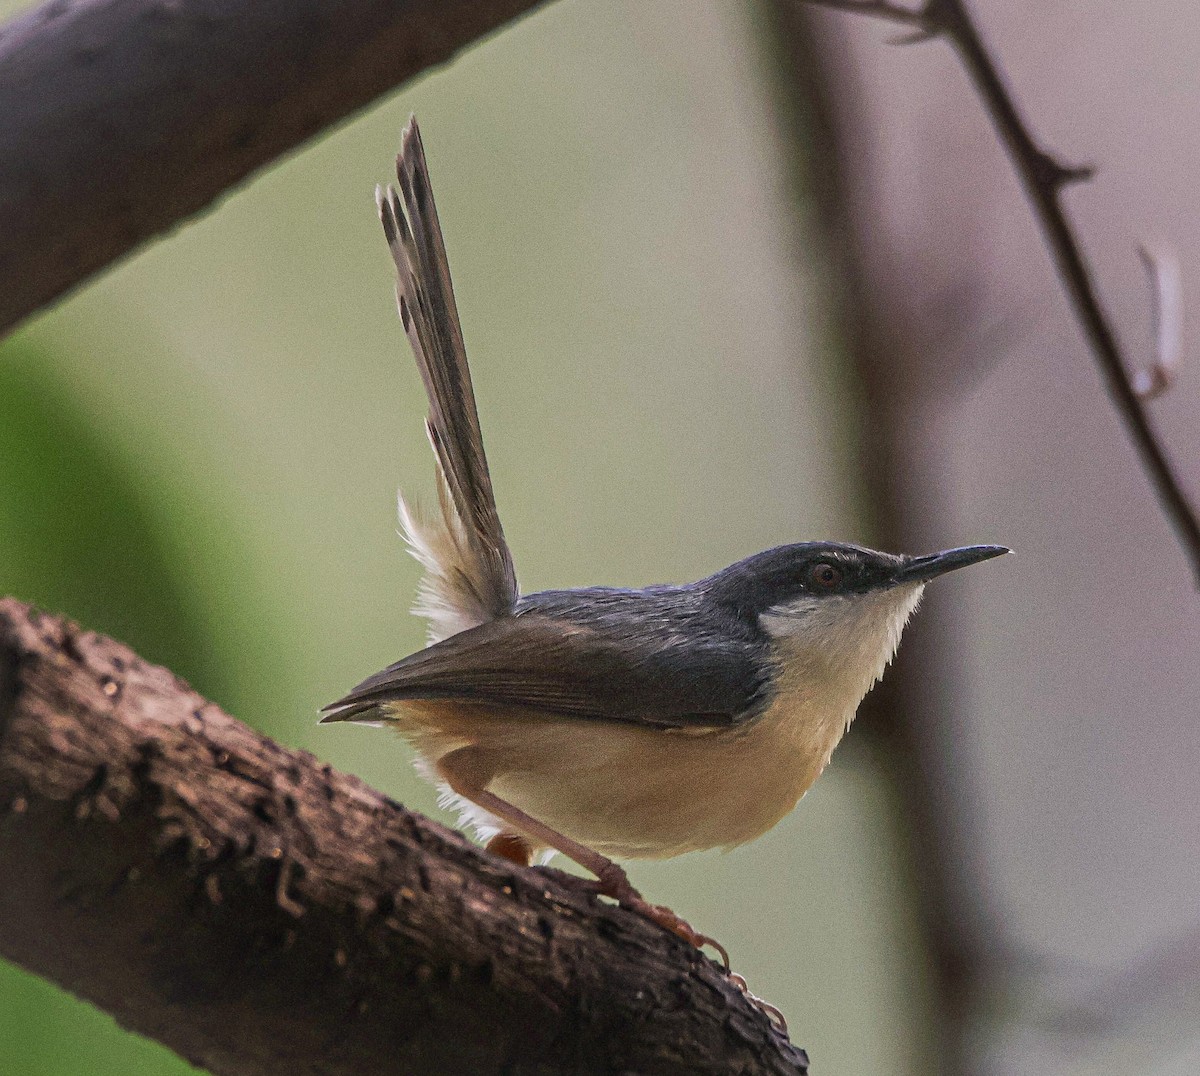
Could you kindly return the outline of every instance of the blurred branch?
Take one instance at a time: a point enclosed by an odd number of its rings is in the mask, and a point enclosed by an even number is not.
[[[945,370],[936,317],[916,302],[884,256],[883,200],[873,182],[870,133],[859,126],[869,110],[860,96],[859,68],[837,39],[814,33],[812,8],[792,0],[772,2],[778,55],[771,68],[786,73],[780,96],[783,128],[793,132],[796,195],[814,231],[806,234],[806,258],[830,268],[831,294],[838,329],[857,374],[864,419],[857,432],[871,539],[885,548],[920,548],[943,539],[945,483],[940,441],[927,437],[927,380],[908,378],[930,355]],[[975,1072],[980,1018],[1004,950],[981,852],[979,798],[962,787],[973,763],[963,722],[970,703],[960,695],[953,659],[955,636],[944,626],[945,607],[935,601],[907,631],[905,642],[887,676],[868,695],[838,754],[844,765],[857,752],[867,752],[885,779],[908,872],[898,883],[910,895],[925,947],[920,992],[929,1038],[915,1064],[927,1076],[957,1076]]]
[[[1200,586],[1200,522],[1151,424],[1142,402],[1153,394],[1138,392],[1133,371],[1138,367],[1123,355],[1109,316],[1101,303],[1079,241],[1067,219],[1062,203],[1062,191],[1071,184],[1091,178],[1092,168],[1065,164],[1036,143],[984,44],[962,0],[927,0],[921,7],[911,9],[883,0],[802,0],[809,5],[868,15],[905,25],[918,32],[918,39],[942,37],[953,45],[984,104],[1030,199],[1077,317],[1103,375],[1106,388],[1133,441],[1147,475],[1191,565],[1196,581]],[[1161,335],[1158,342],[1160,361],[1164,350]],[[1160,331],[1165,322],[1158,316]]]
[[[690,946],[631,912],[600,902],[578,881],[554,871],[517,868],[302,753],[285,749],[230,718],[163,669],[145,664],[126,647],[6,598],[0,609],[0,955],[53,980],[216,1074],[498,1073],[503,1072],[804,1073],[806,1061],[718,968]]]
[[[1006,1007],[1024,1014],[1027,1023],[1059,1038],[1097,1041],[1136,1034],[1138,1025],[1145,1025],[1173,1009],[1181,1009],[1183,1028],[1180,1037],[1192,1034],[1197,1018],[1196,1000],[1200,999],[1200,929],[1193,926],[1113,967],[1100,968],[1069,964],[1046,957],[1010,961]]]
[[[0,280],[0,336],[38,310],[156,234],[205,208],[230,187],[397,85],[429,69],[542,0],[52,0],[0,27]]]

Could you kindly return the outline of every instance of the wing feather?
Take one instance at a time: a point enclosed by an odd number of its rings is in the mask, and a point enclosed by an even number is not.
[[[328,708],[324,721],[378,720],[378,706],[407,699],[450,699],[571,718],[627,722],[664,727],[719,727],[733,725],[754,715],[763,685],[761,664],[743,649],[730,644],[661,646],[658,640],[623,638],[610,629],[566,624],[558,618],[529,614],[493,620],[435,644],[400,661],[368,679]]]

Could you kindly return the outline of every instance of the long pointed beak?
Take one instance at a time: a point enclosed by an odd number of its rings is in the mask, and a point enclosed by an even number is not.
[[[980,545],[957,548],[923,556],[910,558],[899,570],[894,577],[895,583],[923,583],[946,573],[1011,552],[1007,547],[996,545]]]

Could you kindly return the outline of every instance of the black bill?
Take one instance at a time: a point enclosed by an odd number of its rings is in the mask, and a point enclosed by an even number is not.
[[[979,545],[952,549],[923,556],[909,558],[905,564],[898,570],[894,578],[895,583],[923,583],[946,573],[1011,552],[1007,547],[996,545]]]

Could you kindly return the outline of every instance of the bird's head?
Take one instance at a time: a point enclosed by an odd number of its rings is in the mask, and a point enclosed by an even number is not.
[[[802,661],[810,674],[818,669],[844,684],[856,703],[882,674],[895,652],[903,630],[929,581],[945,573],[1009,552],[1005,546],[988,545],[961,547],[923,556],[894,555],[847,544],[814,542],[777,547],[742,560],[705,581],[711,598],[744,619],[749,618],[766,634],[779,661]]]

